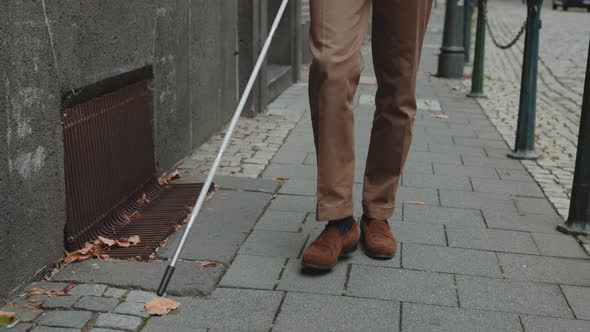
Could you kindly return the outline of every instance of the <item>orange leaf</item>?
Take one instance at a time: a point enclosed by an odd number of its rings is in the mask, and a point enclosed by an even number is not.
[[[418,205],[425,205],[425,202],[421,201],[406,201],[405,203],[409,204]]]
[[[168,314],[171,310],[172,311],[176,309],[181,305],[179,303],[167,298],[156,298],[145,303],[144,306],[145,310],[151,315],[156,315],[160,316]]]
[[[282,177],[277,177],[276,180],[282,182],[288,181],[289,179],[290,178]]]
[[[201,261],[200,264],[200,268],[203,269],[209,267],[214,267],[218,265],[218,263],[210,261]]]
[[[148,197],[144,192],[142,196],[142,197],[137,200],[137,203],[141,205],[149,204],[150,202],[149,198]]]
[[[32,289],[28,291],[25,295],[26,298],[37,295],[44,295],[48,292],[40,288],[32,288]]]
[[[449,118],[448,115],[442,114],[434,114],[433,113],[432,118],[444,119],[448,119]]]
[[[117,242],[114,240],[110,239],[100,236],[98,238],[98,244],[103,244],[109,247],[110,247],[114,246]]]
[[[164,185],[168,184],[171,180],[178,178],[181,176],[179,171],[177,170],[175,170],[175,171],[167,173],[166,173],[159,179],[159,183],[160,185]]]

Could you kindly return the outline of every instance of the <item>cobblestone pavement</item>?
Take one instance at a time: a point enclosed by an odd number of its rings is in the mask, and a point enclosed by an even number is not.
[[[268,106],[268,112],[252,118],[241,117],[233,135],[230,144],[226,150],[218,171],[218,175],[226,175],[255,178],[260,175],[281,145],[289,132],[295,125],[306,108],[305,96],[307,96],[307,87],[303,84],[294,84],[276,100]],[[213,136],[190,156],[180,163],[178,167],[181,171],[184,170],[201,175],[207,174],[218,152],[225,135],[225,130]]]
[[[301,251],[319,234],[323,225],[314,221],[316,166],[310,115],[300,110],[306,103],[305,84],[298,85],[276,101],[274,114],[291,120],[287,132],[258,178],[219,176],[215,180],[221,189],[205,204],[180,256],[167,296],[180,303],[180,307],[166,316],[149,318],[142,306],[151,298],[182,234],[177,231],[157,253],[158,259],[151,262],[91,260],[67,265],[49,281],[28,285],[53,291],[63,289],[70,281],[78,284],[66,296],[18,298],[0,310],[15,312],[20,321],[12,330],[21,331],[387,331],[587,331],[590,320],[590,258],[574,238],[558,233],[554,227],[562,220],[520,162],[507,159],[508,146],[478,104],[452,88],[459,81],[435,79],[426,73],[436,70],[436,47],[427,45],[418,82],[419,110],[415,124],[414,139],[401,182],[396,213],[389,223],[399,241],[398,255],[393,260],[371,260],[360,250],[338,264],[330,273],[317,274],[300,270]],[[360,203],[361,182],[372,120],[374,84],[361,84],[355,102],[355,134],[357,157],[355,177],[355,201]],[[425,42],[429,45],[440,43],[443,8],[436,10]],[[363,73],[364,81],[372,81],[369,68]],[[258,126],[268,139],[270,127]],[[203,260],[216,263],[201,268]],[[361,214],[358,203],[354,215]]]
[[[540,53],[537,106],[537,126],[536,137],[537,151],[541,157],[536,161],[522,162],[557,209],[563,218],[567,217],[573,177],[586,62],[590,29],[590,15],[584,10],[571,9],[567,12],[551,10],[551,1],[547,1],[542,11],[542,25],[540,43]],[[488,34],[486,37],[485,76],[484,88],[487,98],[478,100],[485,111],[512,149],[514,143],[517,120],[523,51],[524,37],[510,50],[501,50],[495,47]],[[519,29],[526,15],[526,6],[517,1],[496,1],[488,1],[489,12],[488,16],[492,31],[503,44],[509,41]],[[470,86],[470,81],[464,81],[465,85]]]

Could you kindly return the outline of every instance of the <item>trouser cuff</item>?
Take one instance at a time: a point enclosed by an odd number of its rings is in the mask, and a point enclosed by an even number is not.
[[[340,205],[332,206],[321,206],[318,204],[316,208],[316,221],[324,221],[337,220],[345,218],[353,215],[353,203]]]
[[[394,206],[388,207],[379,206],[363,203],[363,211],[364,215],[372,219],[386,220],[392,217],[394,212]]]

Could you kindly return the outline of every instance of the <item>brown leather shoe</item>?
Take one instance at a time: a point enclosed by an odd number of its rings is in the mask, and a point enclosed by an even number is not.
[[[365,216],[361,220],[361,239],[363,242],[364,248],[367,255],[372,258],[390,259],[395,256],[397,248],[397,242],[388,224],[387,220],[369,219]]]
[[[337,263],[339,257],[345,257],[356,249],[358,245],[359,233],[359,228],[357,223],[353,221],[352,227],[344,234],[340,234],[340,230],[336,224],[329,223],[318,237],[303,251],[302,265],[307,268],[318,270],[328,270],[334,267]]]

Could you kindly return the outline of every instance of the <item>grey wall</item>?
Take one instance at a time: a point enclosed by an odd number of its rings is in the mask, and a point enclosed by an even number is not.
[[[43,0],[1,0],[0,5],[0,134],[0,207],[0,251],[0,299],[7,296],[15,288],[27,282],[38,272],[56,262],[62,255],[65,218],[62,128],[60,124],[60,99],[63,92],[88,85],[112,76],[148,65],[154,65],[154,124],[155,150],[158,169],[163,170],[172,166],[227,121],[236,102],[236,68],[237,0],[45,0],[45,12]]]

